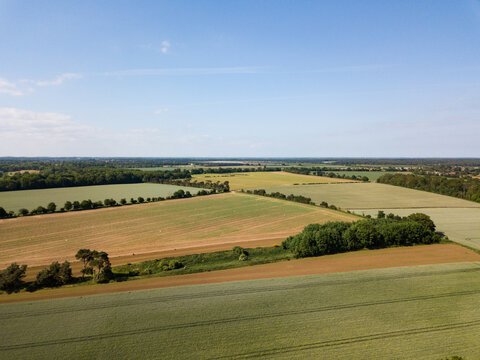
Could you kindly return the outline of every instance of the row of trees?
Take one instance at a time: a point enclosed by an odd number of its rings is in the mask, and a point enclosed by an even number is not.
[[[426,175],[404,174],[384,174],[376,182],[405,187],[414,189],[427,191],[456,197],[474,201],[480,202],[480,179],[470,178],[453,178],[437,175]]]
[[[300,195],[293,195],[295,194],[286,195],[279,192],[267,193],[264,189],[252,190],[248,190],[244,191],[242,188],[241,192],[245,192],[251,194],[275,198],[285,200],[291,201],[323,207],[328,208],[335,210],[339,210],[339,208],[331,203],[330,206],[327,202],[323,201],[318,205],[311,200],[311,198]]]
[[[196,195],[192,195],[189,191],[185,191],[182,189],[175,191],[171,196],[165,197],[145,197],[130,198],[130,200],[123,198],[118,202],[112,198],[101,201],[93,201],[89,199],[81,201],[66,201],[63,207],[58,210],[58,212],[72,211],[93,209],[131,204],[162,201],[172,199],[187,198],[195,196],[202,196],[214,193],[214,190],[209,191],[203,190],[198,191]],[[16,213],[12,211],[7,212],[4,208],[0,207],[0,218],[9,218],[19,216],[23,216],[45,214],[57,212],[57,206],[54,202],[50,202],[46,207],[40,206],[34,209],[30,210],[23,208]]]
[[[429,244],[439,242],[442,237],[435,233],[435,226],[432,220],[425,214],[417,213],[404,218],[397,218],[387,217],[363,220],[352,223],[346,222],[328,222],[324,224],[313,224],[306,226],[301,233],[287,238],[282,244],[284,248],[293,252],[296,257],[309,257],[365,249],[374,249],[395,246],[406,246],[416,244]]]
[[[57,261],[51,263],[49,267],[42,270],[36,275],[36,280],[27,285],[24,281],[26,275],[27,265],[20,265],[13,263],[1,272],[0,270],[0,289],[8,293],[17,292],[28,285],[28,290],[32,291],[38,289],[46,287],[57,287],[75,282],[77,280],[72,274],[72,270],[68,261],[60,263]],[[91,276],[95,281],[100,283],[109,281],[114,278],[109,258],[106,252],[87,249],[80,249],[75,256],[77,260],[79,260],[83,263],[82,274],[82,279],[85,280],[87,276]]]

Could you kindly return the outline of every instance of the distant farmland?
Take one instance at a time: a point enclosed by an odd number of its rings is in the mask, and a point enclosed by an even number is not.
[[[390,172],[380,171],[331,171],[336,174],[348,176],[352,176],[355,175],[356,177],[360,177],[364,176],[368,177],[370,181],[375,181],[381,176]],[[327,173],[330,171],[326,171]]]
[[[339,179],[289,173],[285,172],[247,172],[243,173],[211,174],[194,175],[192,179],[199,181],[205,181],[209,180],[213,182],[221,181],[219,182],[229,181],[230,187],[231,190],[250,189],[258,189],[276,186],[285,186],[297,184],[306,184],[310,183],[317,184],[323,184],[343,182],[352,182],[349,180]]]
[[[376,215],[379,210],[400,215],[406,215],[417,212],[422,212],[431,216],[437,225],[437,229],[444,232],[452,240],[480,249],[480,204],[462,199],[421,191],[383,184],[371,183],[352,183],[350,184],[337,184],[277,187],[266,189],[270,191],[279,191],[283,193],[291,193],[311,197],[313,201],[318,203],[324,201],[354,212],[361,215]]]
[[[247,281],[131,292],[13,304],[0,305],[0,320],[3,332],[0,341],[0,357],[7,359],[33,359],[74,358],[78,359],[115,358],[147,359],[151,358],[240,359],[274,358],[289,359],[442,359],[455,354],[471,360],[480,358],[478,334],[480,327],[480,269],[476,263],[460,263],[396,268],[318,275]]]
[[[126,198],[128,202],[131,197],[135,199],[140,196],[145,198],[150,197],[165,197],[171,195],[176,191],[180,189],[196,194],[201,188],[183,187],[171,185],[146,183],[139,183],[137,184],[122,184],[58,188],[31,190],[27,190],[0,192],[0,206],[9,211],[17,211],[22,208],[30,210],[39,206],[45,206],[51,202],[55,202],[58,208],[62,207],[66,201],[80,201],[88,199],[95,201],[102,201],[108,198],[112,198],[118,201],[122,198]]]
[[[251,195],[235,194],[221,194],[203,197],[113,208],[0,220],[0,269],[14,261],[31,265],[43,265],[55,260],[74,260],[73,256],[79,248],[91,248],[108,252],[111,257],[123,256],[129,257],[124,262],[135,262],[139,254],[152,253],[151,258],[159,257],[159,252],[169,252],[170,257],[180,251],[193,253],[207,251],[213,247],[218,250],[230,249],[236,244],[244,246],[271,246],[284,240],[287,236],[298,233],[306,224],[338,220],[351,221],[356,220],[356,216],[302,204]]]

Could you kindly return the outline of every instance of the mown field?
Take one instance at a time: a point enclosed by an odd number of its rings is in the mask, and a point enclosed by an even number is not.
[[[339,184],[275,187],[266,190],[271,191],[278,191],[311,197],[314,202],[318,203],[322,201],[353,211],[358,214],[376,215],[379,210],[400,215],[406,215],[416,212],[421,212],[430,215],[435,222],[439,231],[443,231],[452,240],[480,249],[480,204],[462,199],[421,191],[383,184],[371,183],[352,183],[350,184]]]
[[[480,268],[477,263],[459,263],[341,273],[191,286],[32,302],[0,305],[0,324],[2,331],[0,342],[0,359],[40,359],[63,358],[87,359],[98,358],[238,359],[253,358],[299,359],[308,358],[335,359],[438,359],[457,354],[469,359],[478,359],[480,355],[480,341],[478,335],[480,328]]]
[[[89,199],[93,201],[102,201],[108,198],[112,198],[118,201],[123,198],[127,199],[140,197],[166,197],[171,195],[176,191],[180,189],[196,194],[201,189],[190,187],[183,187],[164,184],[142,183],[136,184],[122,184],[89,186],[45,189],[27,190],[0,192],[0,206],[9,211],[17,211],[22,208],[31,210],[39,206],[45,206],[52,201],[57,204],[58,209],[64,205],[66,201],[80,201]]]
[[[219,182],[229,181],[230,187],[231,190],[250,189],[257,189],[278,186],[287,186],[297,184],[323,184],[343,182],[353,182],[348,180],[314,176],[289,173],[285,172],[248,172],[246,173],[212,174],[193,175],[193,179],[199,181],[205,181],[209,180],[213,182],[221,181]]]
[[[271,246],[284,240],[287,236],[297,233],[305,226],[311,223],[341,220],[356,220],[356,216],[307,205],[251,195],[231,193],[186,199],[85,211],[0,220],[0,269],[15,261],[19,263],[31,265],[41,265],[48,264],[52,261],[74,260],[75,252],[82,247],[106,251],[112,257],[124,256],[124,262],[136,262],[139,256],[146,260],[145,254],[153,253],[150,258],[158,258],[162,252],[172,256],[183,252],[198,253],[209,251],[213,246],[217,250],[231,249],[234,245],[249,246]]]

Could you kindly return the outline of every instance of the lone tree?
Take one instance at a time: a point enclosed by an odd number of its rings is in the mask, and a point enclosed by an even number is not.
[[[73,205],[71,201],[66,201],[64,206],[65,210],[70,211],[73,207]]]
[[[95,278],[98,282],[107,282],[114,277],[111,268],[111,264],[109,260],[108,254],[105,252],[99,252],[94,249],[91,253],[93,258],[89,261],[89,265],[93,268],[97,268],[97,274],[93,273]]]
[[[55,212],[57,207],[55,203],[54,202],[50,202],[47,206],[48,213],[49,212]]]
[[[76,259],[82,261],[83,263],[83,269],[81,270],[82,274],[82,278],[84,278],[86,274],[92,274],[94,268],[87,266],[93,258],[93,252],[89,249],[80,249],[75,256]]]
[[[0,289],[9,292],[7,293],[17,292],[21,289],[24,283],[22,279],[25,277],[25,273],[27,268],[27,265],[20,266],[16,263],[12,263],[12,264],[0,273]]]

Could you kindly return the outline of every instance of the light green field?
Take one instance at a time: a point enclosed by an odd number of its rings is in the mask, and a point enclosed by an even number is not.
[[[452,240],[480,249],[480,204],[462,199],[400,187],[375,183],[351,183],[349,184],[334,184],[299,186],[275,187],[266,190],[271,191],[277,191],[287,194],[291,193],[310,197],[316,204],[324,201],[359,214],[376,215],[379,210],[400,215],[406,215],[416,212],[426,213],[432,217],[436,224],[438,230],[443,232]]]
[[[379,210],[383,210],[386,214],[391,213],[402,216],[406,216],[412,213],[419,212],[425,213],[429,215],[437,225],[438,230],[446,233],[451,240],[479,249],[480,247],[480,208],[442,208],[412,209],[393,209],[386,208],[377,210],[365,209],[357,209],[354,213],[376,216]]]
[[[478,263],[462,263],[387,269],[191,286],[32,302],[0,305],[0,325],[2,329],[0,340],[0,358],[7,359],[256,359],[441,359],[456,354],[468,359],[480,359],[480,268]]]
[[[323,201],[339,206],[344,209],[359,209],[400,208],[422,208],[426,207],[431,208],[442,207],[457,208],[459,207],[480,208],[480,204],[460,199],[417,190],[383,184],[373,183],[349,183],[345,184],[303,185],[266,188],[267,192],[278,191],[282,193],[308,196],[316,203]]]
[[[289,173],[285,172],[248,172],[244,173],[214,174],[209,174],[193,175],[193,180],[201,181],[224,182],[229,180],[230,188],[231,190],[250,189],[259,189],[276,186],[286,186],[296,184],[310,183],[317,184],[322,184],[344,182],[352,182],[349,180],[339,179]]]
[[[165,197],[171,195],[176,191],[180,189],[196,194],[201,188],[183,187],[163,184],[141,183],[137,184],[120,184],[91,186],[60,188],[45,189],[27,190],[0,192],[0,206],[9,211],[17,211],[22,208],[31,210],[39,206],[45,206],[51,202],[56,203],[58,208],[62,207],[67,200],[72,201],[80,201],[89,199],[93,201],[102,201],[108,198],[112,198],[118,201],[122,198],[126,198],[128,202],[130,198],[136,198],[140,196],[145,198],[150,197]]]

